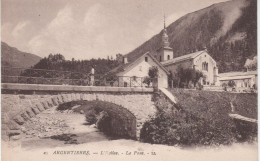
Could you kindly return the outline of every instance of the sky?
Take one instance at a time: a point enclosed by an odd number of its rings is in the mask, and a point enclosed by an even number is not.
[[[226,0],[142,0],[2,0],[1,19],[1,39],[9,45],[22,51],[31,53],[43,57],[57,53],[64,55],[67,60],[74,58],[78,60],[96,58],[107,58],[107,56],[114,57],[117,53],[126,54],[130,52],[143,43],[162,30],[163,26],[163,16],[165,13],[166,19],[166,26],[188,13],[207,7],[215,3],[226,1]]]

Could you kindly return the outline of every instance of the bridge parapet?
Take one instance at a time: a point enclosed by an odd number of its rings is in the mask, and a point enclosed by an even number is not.
[[[29,84],[19,84],[7,83],[3,83],[1,84],[2,88],[2,91],[9,91],[38,91],[57,92],[87,92],[85,91],[92,92],[134,92],[151,93],[154,91],[153,88],[132,87],[118,87],[98,86],[80,86],[60,85],[49,85]]]

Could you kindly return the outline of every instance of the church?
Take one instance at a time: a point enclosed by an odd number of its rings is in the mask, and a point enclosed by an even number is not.
[[[240,72],[218,73],[218,69],[216,61],[211,57],[206,49],[198,51],[177,57],[175,57],[174,52],[170,45],[166,28],[164,20],[164,27],[162,31],[161,44],[159,48],[155,51],[151,53],[148,52],[144,53],[140,53],[140,55],[131,59],[129,62],[127,58],[128,54],[123,57],[123,63],[116,68],[110,71],[110,73],[114,73],[118,78],[118,84],[114,84],[114,86],[132,87],[136,86],[147,87],[143,81],[144,78],[148,76],[149,69],[154,66],[158,68],[158,87],[168,88],[170,86],[168,83],[168,77],[170,73],[175,74],[178,72],[179,68],[188,69],[194,69],[202,72],[203,76],[200,80],[201,85],[203,85],[203,89],[216,90],[222,90],[223,84],[227,84],[230,80],[233,80],[238,88],[253,88],[251,87],[257,88],[257,71],[247,72]]]
[[[178,57],[174,57],[174,53],[172,48],[169,46],[169,42],[167,32],[165,25],[165,21],[164,24],[164,28],[162,34],[162,41],[161,46],[153,55],[163,66],[165,68],[170,72],[172,73],[176,73],[178,68],[184,68],[182,69],[191,68],[201,71],[204,75],[203,80],[201,80],[202,85],[212,85],[217,86],[219,85],[218,74],[218,70],[216,62],[208,53],[206,49],[201,51],[199,51],[185,55]]]
[[[141,56],[135,58],[128,61],[127,55],[123,57],[123,63],[119,66],[109,72],[111,74],[115,74],[119,78],[118,83],[113,85],[114,86],[124,87],[128,87],[138,86],[145,86],[142,79],[148,76],[148,72],[151,67],[155,66],[159,69],[158,78],[158,87],[168,88],[168,75],[171,73],[176,73],[179,67],[185,69],[190,68],[198,70],[203,73],[203,78],[200,80],[202,85],[207,86],[219,86],[218,69],[215,60],[210,56],[206,50],[199,51],[178,57],[174,57],[173,49],[169,46],[169,42],[166,27],[164,21],[164,28],[162,34],[162,38],[161,45],[155,52],[151,53],[147,52],[139,55]]]

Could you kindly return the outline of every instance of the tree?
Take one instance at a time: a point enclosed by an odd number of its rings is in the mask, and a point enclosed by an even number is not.
[[[152,66],[151,68],[150,66],[148,73],[148,77],[145,77],[143,81],[143,83],[147,84],[149,87],[151,82],[152,82],[156,83],[154,82],[157,77],[158,79],[158,68],[156,66]]]
[[[158,78],[158,68],[155,66],[153,66],[149,68],[148,74],[151,79]]]
[[[177,70],[178,71],[174,74],[170,74],[169,77],[169,82],[171,81],[173,82],[173,86],[178,87],[182,87],[187,86],[191,81],[193,85],[188,85],[191,87],[195,87],[199,80],[199,79],[203,77],[203,75],[201,71],[196,70],[192,68],[187,68],[185,69],[181,67],[178,67]]]
[[[233,88],[234,87],[236,86],[236,83],[232,80],[231,79],[228,83],[228,86]]]
[[[248,69],[249,70],[254,71],[252,70],[257,70],[257,56],[256,56],[252,59],[254,60],[248,59],[246,61],[244,67]]]
[[[116,55],[116,61],[119,61],[117,62],[122,63],[123,59],[123,55],[119,53],[117,54]]]
[[[80,73],[89,74],[93,66],[95,70],[95,74],[99,75],[103,75],[107,73],[112,69],[118,66],[120,64],[115,60],[100,59],[82,60],[81,61],[73,59],[71,60],[65,60],[64,56],[60,54],[50,54],[49,56],[42,59],[35,65],[31,68],[34,69],[45,69],[49,70],[68,71],[78,73]],[[43,73],[42,77],[46,77]],[[61,73],[59,74],[63,74],[65,73]],[[26,73],[29,74],[29,72]]]
[[[193,71],[194,75],[192,79],[193,84],[194,82],[194,86],[196,86],[196,85],[200,79],[201,78],[203,77],[203,73],[201,71],[195,70],[194,69],[194,73]]]

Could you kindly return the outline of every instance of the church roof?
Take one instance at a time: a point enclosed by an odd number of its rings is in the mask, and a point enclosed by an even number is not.
[[[199,51],[185,55],[171,59],[163,62],[160,62],[164,65],[172,64],[186,60],[193,59],[199,55],[207,51],[203,50],[203,51]]]

